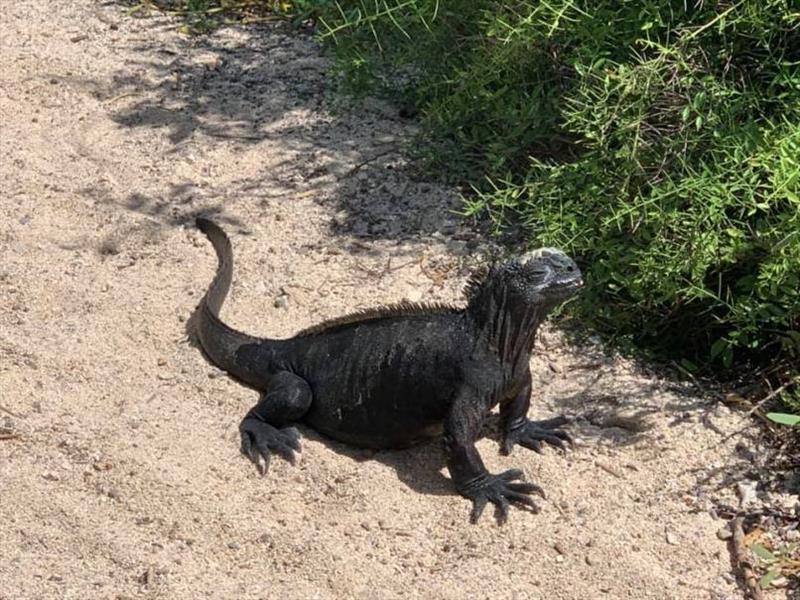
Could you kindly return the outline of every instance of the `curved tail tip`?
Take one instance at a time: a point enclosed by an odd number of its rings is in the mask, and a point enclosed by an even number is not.
[[[212,221],[204,217],[200,216],[196,217],[195,224],[197,228],[204,232],[210,227],[214,225]]]

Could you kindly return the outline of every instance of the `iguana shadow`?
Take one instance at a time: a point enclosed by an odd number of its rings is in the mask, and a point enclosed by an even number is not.
[[[373,450],[349,446],[326,437],[303,423],[299,423],[298,428],[305,440],[312,440],[323,444],[338,454],[357,462],[376,461],[393,469],[399,480],[416,492],[429,495],[440,496],[457,495],[453,482],[441,472],[446,464],[440,438],[434,438],[406,448],[386,450]]]

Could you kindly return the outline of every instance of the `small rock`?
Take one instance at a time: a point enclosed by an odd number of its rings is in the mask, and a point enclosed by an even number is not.
[[[719,529],[716,533],[719,540],[726,541],[732,537],[732,532],[727,524]]]
[[[268,533],[262,533],[257,539],[258,543],[266,544],[270,545],[272,542],[272,536]]]
[[[666,542],[671,545],[677,545],[678,543],[678,539],[676,535],[672,532],[667,531],[666,534],[665,539],[666,537]]]
[[[58,481],[61,479],[60,478],[56,473],[52,472],[47,472],[43,474],[43,478],[49,481]]]
[[[594,560],[591,556],[587,555],[586,555],[584,559],[585,563],[589,566],[593,566],[595,565],[595,561]]]
[[[745,507],[755,503],[757,499],[756,489],[757,483],[755,482],[750,481],[746,482],[739,482],[736,486],[737,494],[740,499],[740,506]]]
[[[284,294],[280,296],[276,297],[273,303],[274,307],[280,309],[286,308],[288,304],[288,298]]]
[[[113,237],[109,237],[102,241],[98,247],[98,252],[102,255],[107,256],[112,255],[116,255],[120,253],[120,242],[117,238]]]
[[[467,243],[463,241],[457,240],[451,240],[447,242],[447,247],[450,252],[457,255],[462,255],[466,253],[467,249]]]
[[[237,542],[233,541],[231,543],[230,541],[227,545],[228,548],[233,550],[237,550],[241,547],[240,546]]]
[[[154,581],[155,577],[155,569],[151,566],[138,577],[138,580],[141,585],[147,586],[151,585]]]
[[[750,461],[754,461],[758,456],[755,450],[751,448],[744,443],[740,441],[735,445],[735,449],[738,454],[744,459]]]
[[[553,547],[560,555],[565,555],[567,554],[566,550],[563,545],[559,542],[556,542]]]
[[[777,577],[771,581],[771,586],[777,588],[782,588],[787,586],[788,585],[788,581],[787,577],[779,576]]]

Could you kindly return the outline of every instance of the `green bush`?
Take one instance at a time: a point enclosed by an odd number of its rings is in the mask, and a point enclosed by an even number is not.
[[[742,0],[735,2],[510,1],[452,0],[446,3],[433,0],[378,1],[342,0],[321,15],[322,36],[336,43],[338,71],[355,88],[381,89],[416,103],[423,117],[424,154],[430,169],[453,176],[472,188],[465,201],[465,213],[487,215],[499,230],[510,223],[524,223],[532,244],[558,245],[574,253],[586,267],[588,286],[576,308],[578,315],[604,331],[683,360],[685,365],[738,369],[753,362],[793,366],[800,357],[800,11],[789,0]]]

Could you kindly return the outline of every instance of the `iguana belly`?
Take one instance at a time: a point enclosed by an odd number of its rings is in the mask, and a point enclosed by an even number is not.
[[[324,397],[315,397],[311,408],[303,420],[317,431],[335,440],[360,447],[379,448],[390,448],[405,447],[441,434],[443,421],[446,415],[449,403],[447,399],[427,398],[410,395],[404,398],[357,398],[351,402],[334,402]]]

